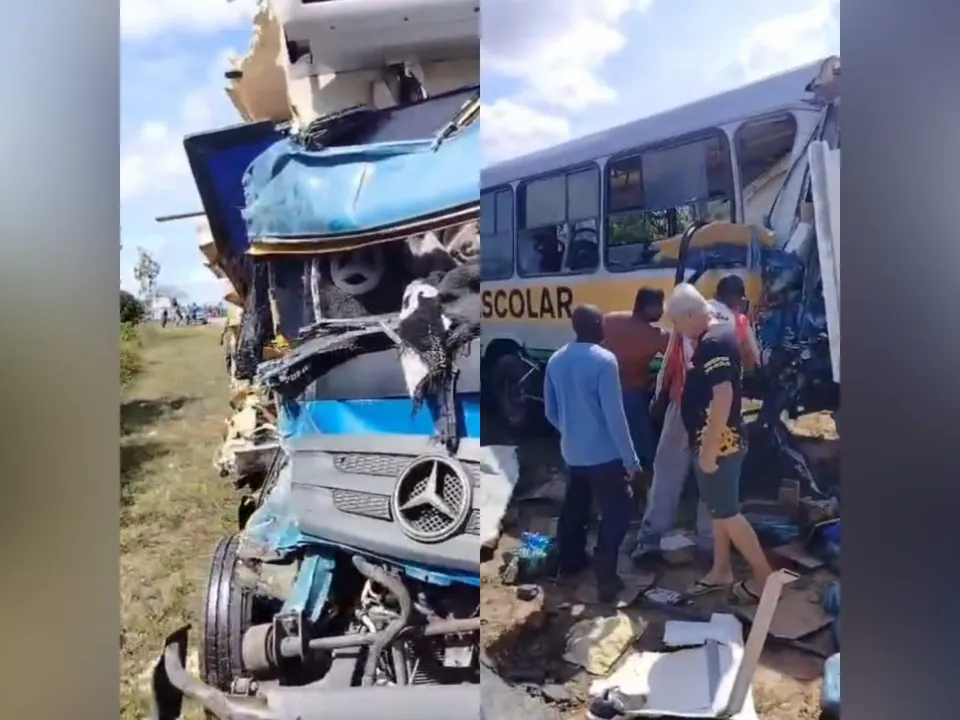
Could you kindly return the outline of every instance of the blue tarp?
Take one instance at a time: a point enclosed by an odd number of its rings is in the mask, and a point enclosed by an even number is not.
[[[319,151],[308,151],[292,139],[281,139],[252,162],[243,179],[246,207],[243,212],[249,238],[256,243],[293,243],[367,232],[462,208],[479,202],[479,120],[438,145],[433,139],[358,146],[334,147]]]

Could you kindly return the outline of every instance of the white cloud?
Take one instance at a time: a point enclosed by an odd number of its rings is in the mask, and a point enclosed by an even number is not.
[[[156,0],[120,0],[121,34],[127,38],[145,38],[173,31],[181,31],[197,33],[208,33],[249,24],[259,4],[258,0]]]
[[[489,103],[484,103],[482,110],[483,122],[481,130],[485,165],[554,145],[568,138],[570,134],[570,124],[568,119],[538,111],[513,100],[505,98]]]
[[[196,129],[208,129],[214,120],[214,115],[211,105],[211,93],[216,92],[221,93],[225,91],[221,88],[203,88],[192,91],[185,96],[182,109],[182,118],[185,126]]]
[[[605,59],[621,50],[627,41],[616,26],[626,12],[647,10],[651,0],[493,0],[484,0],[481,23],[488,28],[483,34],[483,58],[484,68],[522,81],[532,101],[571,110],[579,110],[595,104],[613,102],[617,97],[617,91],[599,77],[598,73]]]
[[[653,0],[514,0],[484,0],[482,10],[485,86],[484,146],[486,163],[532,151],[580,134],[672,108],[839,52],[839,0],[803,0],[779,8],[767,6],[759,19],[745,0],[732,15],[713,12],[716,22],[723,18],[723,25],[692,25],[686,34],[687,43],[670,37],[677,28],[665,26],[662,40],[646,41],[642,50],[643,68],[624,75],[623,63],[604,65],[607,60],[618,53],[622,61],[638,51],[625,34],[639,23],[626,21],[628,13],[646,11]],[[630,92],[639,81],[649,92]],[[683,12],[696,16],[698,3]],[[492,94],[491,89],[509,88],[508,93]]]
[[[160,121],[149,121],[142,124],[137,138],[132,149],[125,151],[121,157],[120,171],[121,201],[128,200],[151,193],[170,189],[187,177],[188,167],[182,144],[182,135],[174,133],[167,123]]]
[[[817,0],[810,7],[760,23],[754,27],[740,47],[738,60],[743,73],[743,82],[749,82],[797,66],[835,52],[839,47],[839,0]]]
[[[121,200],[127,200],[153,193],[170,190],[189,182],[189,168],[183,147],[183,137],[218,126],[239,122],[239,117],[230,105],[225,92],[222,72],[227,65],[225,59],[233,54],[232,49],[220,52],[201,84],[181,97],[179,112],[172,113],[169,119],[142,122],[135,139],[121,148]],[[216,107],[228,109],[229,115],[224,117],[224,111],[216,112]]]

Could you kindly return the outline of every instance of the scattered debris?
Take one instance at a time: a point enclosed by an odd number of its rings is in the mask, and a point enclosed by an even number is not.
[[[499,573],[501,581],[507,585],[527,583],[555,574],[556,568],[557,553],[553,538],[537,533],[523,533],[521,537],[521,546],[504,554],[503,561]]]
[[[819,600],[820,593],[817,585],[813,583],[805,587],[785,589],[781,597],[769,628],[769,635],[778,639],[795,641],[808,637],[829,626],[832,619],[823,609]],[[754,605],[735,608],[735,612],[750,624],[754,623],[758,608]]]
[[[513,666],[502,671],[502,676],[509,682],[520,684],[524,684],[541,685],[545,682],[546,676],[545,670],[541,668]]]
[[[530,584],[517,586],[516,592],[517,598],[522,601],[527,602],[534,600],[540,592],[539,586]]]
[[[805,570],[816,570],[826,565],[825,561],[810,554],[806,550],[802,542],[794,542],[781,546],[772,549],[773,554],[787,560]]]
[[[756,533],[763,547],[778,547],[796,541],[799,537],[800,531],[796,523],[779,514],[765,514],[748,512],[744,515]]]
[[[640,594],[655,582],[656,577],[655,573],[640,573],[635,571],[631,574],[619,573],[623,586],[613,602],[613,606],[619,609],[625,608],[635,604]],[[587,605],[607,604],[600,600],[597,587],[594,582],[580,584],[574,594],[574,598],[577,602]]]
[[[566,650],[563,657],[568,663],[581,667],[591,675],[600,676],[606,675],[614,665],[643,632],[647,625],[643,618],[619,612],[612,616],[588,618],[580,621],[571,626],[566,636]]]
[[[823,522],[836,519],[839,514],[839,501],[835,498],[820,499],[802,498],[799,505],[800,517],[800,522],[806,526],[811,527]]]
[[[247,478],[265,476],[279,448],[276,427],[276,410],[272,402],[264,397],[256,387],[245,381],[235,381],[230,403],[235,412],[225,423],[224,442],[214,461],[215,467],[222,477],[232,477],[238,487],[244,485]]]
[[[643,593],[643,598],[647,601],[655,605],[676,606],[688,604],[681,593],[661,587],[654,587]]]
[[[497,669],[497,665],[495,661],[490,656],[485,647],[481,647],[479,654],[479,661],[483,666],[495,671]]]
[[[508,589],[498,576],[499,560],[485,563],[490,580],[483,593],[486,617],[491,618],[488,643],[500,661],[502,675],[563,715],[598,717],[615,706],[626,710],[620,714],[643,716],[650,707],[649,697],[594,695],[588,691],[592,682],[604,677],[598,666],[609,665],[608,673],[616,674],[640,649],[672,655],[692,647],[703,652],[708,640],[718,645],[717,638],[699,632],[716,613],[732,614],[742,628],[740,638],[748,634],[756,617],[756,608],[727,608],[723,594],[695,599],[684,596],[683,589],[703,573],[691,529],[665,534],[651,557],[638,564],[629,557],[629,543],[624,544],[617,572],[630,589],[617,600],[617,608],[597,602],[594,580],[591,573],[565,580],[517,580]],[[824,603],[838,572],[827,545],[833,542],[839,555],[839,520],[823,521],[839,510],[838,500],[812,501],[803,497],[795,512],[785,497],[744,502],[744,509],[767,534],[766,546],[775,565],[797,570],[803,574],[782,593],[762,649],[766,663],[754,675],[752,689],[757,701],[756,714],[749,696],[736,720],[787,717],[815,717],[820,707],[820,684],[825,660],[839,649],[821,621],[808,623],[811,604],[816,617],[822,596]],[[514,496],[509,509],[517,514],[497,553],[516,550],[524,532],[553,537],[558,509],[543,489],[529,493],[522,503]],[[604,647],[602,632],[584,641],[588,647],[571,647],[571,640],[589,632],[593,624],[614,623],[615,613],[630,616],[640,611],[644,628],[624,645]],[[541,445],[534,446],[544,455],[537,468],[526,467],[526,472],[549,481],[558,477],[552,469],[562,466],[556,448],[544,454]],[[787,635],[800,637],[779,637],[783,620],[799,612],[803,615]],[[540,590],[532,601],[523,600],[531,590],[519,589],[526,584],[537,584]],[[596,530],[592,523],[586,546],[593,544]],[[518,451],[530,466],[530,449]],[[826,624],[834,620],[831,611],[822,611]],[[528,478],[521,478],[525,490],[533,484]],[[820,525],[809,525],[809,519],[820,519]],[[741,639],[740,653],[747,649]],[[668,666],[657,665],[658,673]]]
[[[833,618],[831,626],[833,636],[836,647],[840,648],[840,623],[841,601],[841,590],[840,581],[838,580],[833,582],[825,588],[821,598],[821,605],[825,612]]]
[[[543,685],[540,691],[543,697],[552,702],[560,704],[568,703],[574,699],[571,693],[562,685],[552,683]]]
[[[709,623],[687,623],[704,627],[686,633],[685,644],[693,644],[690,648],[666,652],[636,652],[629,655],[621,666],[609,677],[594,682],[590,688],[590,696],[605,696],[607,700],[632,709],[631,715],[660,716],[693,716],[708,717],[722,713],[729,701],[735,672],[740,666],[744,651],[741,627],[733,616],[716,614]]]
[[[668,564],[675,566],[684,565],[692,562],[695,558],[696,545],[694,541],[684,533],[678,532],[663,536],[660,541],[660,550],[662,559]]]
[[[750,686],[773,617],[784,586],[798,578],[794,573],[779,569],[766,582],[756,613],[756,619],[747,641],[743,642],[741,625],[733,615],[717,613],[712,615],[709,623],[666,624],[665,632],[673,644],[695,644],[687,649],[664,652],[633,652],[611,676],[592,682],[589,694],[595,698],[590,710],[601,717],[613,717],[613,714],[599,715],[604,709],[622,714],[625,708],[629,716],[668,717],[755,717]]]

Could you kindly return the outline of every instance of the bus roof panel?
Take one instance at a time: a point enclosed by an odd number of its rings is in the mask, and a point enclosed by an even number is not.
[[[646,118],[641,119],[574,139],[558,145],[487,167],[481,171],[481,188],[487,188],[585,163],[632,148],[647,145],[730,122],[739,118],[754,116],[796,103],[809,95],[805,87],[818,75],[825,58],[798,68]]]

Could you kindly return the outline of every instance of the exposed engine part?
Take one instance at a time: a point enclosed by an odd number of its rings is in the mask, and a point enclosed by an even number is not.
[[[434,685],[476,682],[478,653],[477,638],[471,633],[462,634],[430,635],[403,639],[391,645],[389,657],[382,655],[379,659],[375,684],[427,684]],[[442,623],[447,619],[479,617],[479,606],[476,590],[464,586],[442,587],[424,585],[414,597],[413,607],[417,614],[429,624]],[[378,592],[371,582],[362,590],[358,617],[362,624],[373,632],[382,624],[395,616],[383,594]]]
[[[276,614],[271,623],[261,623],[248,628],[242,638],[242,668],[256,676],[274,677],[290,669],[290,661],[301,667],[315,667],[317,671],[304,673],[311,683],[324,674],[334,651],[350,648],[364,649],[362,666],[357,673],[356,681],[360,686],[418,684],[452,684],[473,681],[478,669],[479,594],[477,588],[457,585],[437,586],[409,579],[359,556],[353,556],[350,563],[364,581],[357,596],[337,600],[342,607],[347,601],[353,605],[352,621],[344,634],[313,636],[331,628],[322,624],[312,627],[300,614]],[[346,566],[339,566],[338,573],[346,573]]]
[[[400,606],[396,617],[390,621],[382,631],[375,633],[376,639],[369,648],[361,684],[365,686],[373,685],[378,658],[383,651],[409,623],[412,606],[410,595],[403,583],[399,578],[388,573],[382,568],[374,566],[359,556],[354,556],[353,561],[355,567],[370,580],[376,582],[391,591]]]

